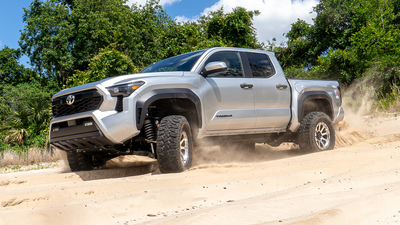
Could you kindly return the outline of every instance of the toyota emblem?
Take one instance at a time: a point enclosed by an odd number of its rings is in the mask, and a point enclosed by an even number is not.
[[[66,99],[66,103],[69,105],[72,105],[73,104],[75,100],[75,96],[73,95],[68,95]]]

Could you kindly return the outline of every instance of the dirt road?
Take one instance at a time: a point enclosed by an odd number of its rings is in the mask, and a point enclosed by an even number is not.
[[[148,161],[129,168],[114,168],[120,166],[132,166],[138,159],[129,157],[117,159],[107,164],[111,169],[77,173],[65,172],[65,168],[13,173],[0,175],[0,225],[8,224],[165,224],[313,224],[400,224],[400,128],[400,120],[395,117],[368,122],[364,127],[339,133],[339,145],[349,147],[340,147],[335,150],[304,155],[299,154],[288,145],[272,148],[265,145],[256,145],[256,152],[228,157],[217,148],[204,149],[196,153],[194,169],[178,174],[158,174],[154,162]]]

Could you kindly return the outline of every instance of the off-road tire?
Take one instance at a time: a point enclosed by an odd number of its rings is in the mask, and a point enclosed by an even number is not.
[[[298,137],[298,141],[299,147],[301,152],[306,153],[330,150],[334,149],[335,145],[335,131],[333,126],[332,121],[328,115],[322,112],[312,112],[307,114],[301,123],[299,130]]]
[[[193,141],[191,130],[190,126],[187,120],[184,116],[172,115],[163,118],[160,123],[157,133],[157,148],[156,152],[158,165],[161,173],[175,173],[182,172],[190,168],[192,163]]]
[[[67,151],[67,158],[70,168],[72,172],[83,171],[93,170],[93,168],[92,161],[90,156],[85,154],[82,152],[71,151]]]

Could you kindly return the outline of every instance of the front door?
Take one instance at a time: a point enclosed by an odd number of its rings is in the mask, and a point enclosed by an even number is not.
[[[204,65],[206,65],[210,62],[220,61],[225,62],[228,68],[227,71],[211,74],[205,78],[201,77],[201,83],[204,100],[205,114],[207,126],[205,130],[214,132],[230,130],[233,133],[240,133],[240,130],[247,129],[251,129],[255,127],[256,117],[254,109],[254,99],[253,84],[251,78],[245,78],[244,75],[243,65],[238,52],[234,51],[221,51],[215,53],[209,57]]]

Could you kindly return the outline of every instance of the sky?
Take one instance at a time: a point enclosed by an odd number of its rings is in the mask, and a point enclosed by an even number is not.
[[[314,13],[310,13],[319,0],[160,0],[160,3],[169,15],[178,21],[194,21],[202,15],[207,14],[208,12],[217,10],[224,5],[224,12],[232,12],[232,9],[239,6],[246,8],[248,10],[259,10],[261,14],[255,17],[253,22],[256,29],[258,41],[263,42],[276,38],[279,44],[287,39],[282,35],[289,31],[292,23],[296,22],[298,18],[312,24],[312,19],[317,15]],[[23,7],[28,8],[32,0],[0,0],[0,50],[6,45],[11,48],[19,48],[18,42],[20,35],[20,31],[25,27],[22,18],[24,12]],[[135,3],[144,5],[147,0],[128,0],[127,4],[131,5]],[[28,57],[24,56],[20,61],[24,64],[28,61]]]

